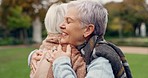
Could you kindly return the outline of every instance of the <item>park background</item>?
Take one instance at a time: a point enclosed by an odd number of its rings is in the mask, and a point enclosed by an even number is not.
[[[0,78],[29,78],[29,68],[27,65],[27,58],[29,53],[33,50],[37,48],[38,48],[42,41],[47,35],[46,30],[44,24],[44,18],[48,8],[55,3],[62,2],[66,3],[72,0],[0,0]],[[106,40],[111,42],[122,48],[123,47],[127,47],[122,51],[124,51],[130,65],[133,75],[134,78],[148,78],[148,73],[147,75],[148,69],[147,70],[148,64],[148,1],[146,0],[94,0],[96,1],[100,1],[107,9],[109,13],[109,20],[107,30],[105,37]],[[127,48],[131,48],[129,47],[134,47],[134,48],[127,50]],[[141,48],[143,49],[138,50],[136,49]]]

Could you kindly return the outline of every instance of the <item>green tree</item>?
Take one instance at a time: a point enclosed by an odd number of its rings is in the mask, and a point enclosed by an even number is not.
[[[146,23],[148,20],[148,14],[147,16],[148,12],[146,9],[145,4],[146,6],[145,0],[124,0],[123,4],[124,8],[122,9],[120,15],[121,13],[120,17],[121,15],[121,19],[125,20],[133,25],[134,31],[135,33],[137,26],[139,29],[139,31],[141,30],[140,29],[141,23],[144,22]],[[139,32],[139,34],[141,33]]]
[[[115,36],[117,36],[118,35],[121,40],[123,38],[123,34],[127,31],[131,31],[132,29],[131,25],[130,24],[129,25],[127,21],[126,23],[126,21],[121,19],[120,13],[121,11],[124,7],[123,8],[123,3],[119,3],[111,2],[112,3],[108,3],[104,6],[108,9],[109,15],[109,21],[107,31],[107,33],[110,37],[110,35]]]
[[[22,12],[22,7],[18,6],[13,7],[9,8],[10,10],[9,9],[10,13],[10,14],[7,18],[7,25],[9,29],[13,31],[17,30],[21,32],[18,33],[20,33],[20,37],[19,35],[21,41],[22,41],[26,42],[27,36],[28,38],[27,33],[27,29],[30,28],[31,24],[31,18],[26,14]]]
[[[22,12],[22,8],[19,6],[14,6],[16,7],[11,7],[10,10],[10,14],[7,18],[8,21],[7,22],[8,27],[12,30],[17,29],[25,29],[30,27],[31,25],[31,18],[26,14]]]
[[[0,21],[0,26],[4,31],[5,36],[6,38],[10,36],[11,33],[12,35],[12,29],[15,35],[19,33],[17,33],[15,32],[21,31],[23,33],[26,32],[26,29],[29,28],[29,37],[33,37],[35,35],[40,35],[41,38],[41,31],[40,34],[36,33],[34,33],[35,28],[37,28],[36,24],[40,25],[40,30],[45,29],[45,27],[41,24],[45,21],[43,21],[45,17],[47,10],[52,4],[59,2],[66,2],[71,0],[53,0],[52,1],[55,1],[54,2],[48,2],[51,0],[7,0],[3,0],[1,6],[0,12],[1,20],[0,18],[1,23]],[[21,36],[25,36],[22,34],[18,37],[25,39]],[[35,8],[37,7],[34,7],[34,5],[39,7]],[[31,26],[30,23],[27,22],[31,21]],[[37,39],[39,38],[35,38],[33,39]],[[1,28],[0,30],[1,32]]]
[[[105,5],[107,8],[109,12],[109,26],[112,25],[110,28],[115,27],[113,26],[115,18],[118,18],[119,23],[120,21],[120,25],[122,28],[123,29],[119,29],[121,27],[118,27],[119,30],[121,30],[120,33],[121,33],[120,35],[124,33],[131,34],[132,37],[132,34],[135,34],[136,28],[139,27],[139,32],[140,30],[140,26],[142,22],[145,22],[145,24],[148,20],[148,15],[147,17],[148,12],[145,7],[146,4],[144,0],[124,0],[123,2],[119,3],[109,3]]]

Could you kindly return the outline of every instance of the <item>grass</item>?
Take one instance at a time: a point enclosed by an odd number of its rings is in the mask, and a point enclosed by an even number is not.
[[[0,54],[1,52],[0,57],[0,78],[29,78],[29,71],[30,71],[27,65],[27,60],[28,54],[35,48],[31,47],[22,47],[20,48],[6,48],[0,49]],[[147,71],[148,73],[148,60],[147,62],[148,58],[148,55],[131,54],[130,54],[126,54],[126,56],[130,65],[133,75],[133,78],[148,78]]]
[[[127,58],[130,65],[131,70],[133,75],[133,78],[148,78],[148,67],[147,69],[148,65],[148,55],[132,54],[126,54],[126,58]]]
[[[29,52],[33,50],[33,48],[26,47],[24,48],[14,48],[0,49],[0,54],[1,52],[0,57],[0,78],[29,78],[29,67],[27,65],[27,59],[29,53],[31,53]]]

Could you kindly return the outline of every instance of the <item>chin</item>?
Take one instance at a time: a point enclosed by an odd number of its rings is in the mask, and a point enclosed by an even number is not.
[[[63,39],[62,38],[60,42],[63,44],[68,43],[67,40]]]

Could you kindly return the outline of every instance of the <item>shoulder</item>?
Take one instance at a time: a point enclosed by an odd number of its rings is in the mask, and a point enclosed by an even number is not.
[[[90,62],[92,63],[89,64],[95,64],[93,63],[97,64],[101,64],[105,63],[108,64],[106,63],[110,64],[108,59],[107,59],[103,57],[99,57],[97,58]]]
[[[109,66],[107,65],[111,66],[111,63],[110,65],[109,60],[103,57],[99,57],[97,58],[93,60],[92,60],[88,66],[88,68],[94,66],[98,66],[96,67],[102,66],[100,67],[105,66]]]
[[[102,71],[107,70],[109,69],[111,71],[112,71],[111,62],[110,64],[109,60],[103,57],[99,57],[97,58],[92,61],[91,62],[88,66],[88,70],[90,68],[94,68],[94,70],[104,70]]]
[[[90,76],[91,78],[93,74],[94,77],[103,78],[114,78],[113,71],[110,63],[108,62],[110,61],[103,57],[99,57],[97,58],[92,61],[91,62],[88,66],[87,69],[88,75],[87,73],[88,78]]]

